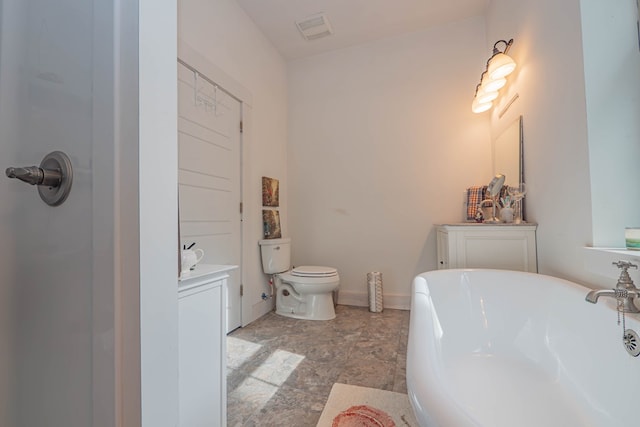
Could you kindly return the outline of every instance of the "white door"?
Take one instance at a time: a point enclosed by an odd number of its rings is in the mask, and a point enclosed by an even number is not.
[[[241,326],[241,172],[241,103],[192,67],[178,63],[178,116],[180,235],[180,247],[188,247],[195,243],[194,248],[204,249],[203,263],[236,265],[240,268],[229,273],[227,296],[227,332]]]
[[[109,415],[113,397],[101,402],[103,381],[113,382],[114,370],[101,363],[114,359],[104,354],[113,351],[113,323],[111,319],[111,335],[96,337],[95,333],[103,324],[95,319],[103,307],[95,300],[102,291],[95,284],[101,268],[109,269],[113,250],[110,233],[101,231],[112,219],[113,199],[105,195],[109,186],[96,190],[95,169],[113,171],[113,138],[98,148],[94,142],[114,118],[99,116],[94,112],[109,106],[110,99],[102,99],[99,94],[110,89],[93,85],[98,79],[107,84],[113,65],[113,52],[95,48],[111,44],[113,27],[108,14],[99,22],[98,14],[113,7],[113,3],[85,1],[1,0],[0,7],[0,222],[0,426],[42,426],[79,427],[113,424],[113,412],[103,424],[96,421],[101,406]],[[40,199],[36,187],[5,176],[6,167],[39,166],[43,157],[56,149],[69,154],[74,171],[74,179],[68,199],[58,207],[49,206]],[[108,255],[100,265],[96,264],[96,257],[103,248]],[[103,211],[105,222],[96,222],[97,211]],[[95,29],[104,26],[108,30],[104,33]],[[111,309],[112,301],[104,301]]]

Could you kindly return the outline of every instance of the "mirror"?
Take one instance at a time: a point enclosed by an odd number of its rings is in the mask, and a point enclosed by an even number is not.
[[[502,188],[505,183],[506,177],[504,174],[496,174],[490,183],[487,188],[487,194],[492,198],[496,197],[500,192]]]
[[[492,148],[493,170],[494,175],[500,174],[504,174],[506,178],[505,185],[512,187],[517,187],[520,183],[524,182],[523,159],[523,135],[522,128],[523,117],[521,116],[512,123],[493,141]]]

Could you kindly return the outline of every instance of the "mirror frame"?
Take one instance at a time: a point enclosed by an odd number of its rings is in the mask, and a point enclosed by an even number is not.
[[[517,142],[518,156],[518,174],[517,181],[518,185],[525,182],[524,148],[523,121],[523,115],[519,115],[517,120],[518,126],[518,138]],[[515,120],[506,127],[498,137],[493,140],[491,150],[493,175],[505,173],[505,171],[496,170],[496,141],[506,133],[516,122]],[[521,204],[522,214],[522,218],[526,223],[526,218],[525,199],[522,199]],[[512,182],[507,184],[513,186]]]
[[[524,139],[523,132],[524,134],[523,125],[523,115],[520,115],[519,118],[519,183],[524,185],[525,181],[525,176],[524,153]],[[520,202],[521,214],[521,218],[524,223],[526,223],[526,196]]]
[[[523,117],[521,114],[519,117],[519,175],[518,180],[519,178],[519,183],[525,183],[524,172],[524,149],[523,126]],[[523,201],[524,203],[524,198]]]

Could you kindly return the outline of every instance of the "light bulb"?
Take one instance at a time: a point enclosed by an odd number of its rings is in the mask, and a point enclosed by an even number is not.
[[[472,112],[476,113],[480,113],[484,112],[488,110],[492,107],[492,103],[491,101],[482,103],[479,102],[477,97],[473,99],[472,106]]]
[[[494,101],[498,96],[498,92],[496,91],[487,92],[483,90],[482,86],[478,91],[476,95],[476,98],[480,104],[484,103]]]
[[[507,55],[503,53],[498,53],[492,57],[489,63],[488,70],[488,75],[492,80],[496,80],[504,77],[508,75],[513,72],[516,67],[516,63],[512,58]]]
[[[506,82],[506,78],[501,78],[493,80],[486,74],[481,81],[481,88],[486,92],[498,91],[500,89],[505,86]]]

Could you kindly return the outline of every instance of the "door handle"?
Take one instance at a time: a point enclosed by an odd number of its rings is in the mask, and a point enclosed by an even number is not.
[[[46,155],[39,166],[15,167],[10,167],[6,169],[5,173],[7,177],[20,180],[29,184],[38,186],[38,191],[42,200],[51,206],[57,206],[63,203],[66,199],[70,191],[73,178],[73,173],[71,161],[65,153],[59,151],[55,151]]]
[[[15,178],[32,185],[42,185],[52,187],[58,187],[62,180],[62,175],[60,170],[45,169],[35,166],[31,166],[29,167],[20,167],[18,168],[10,167],[6,169],[6,175],[10,178]]]

